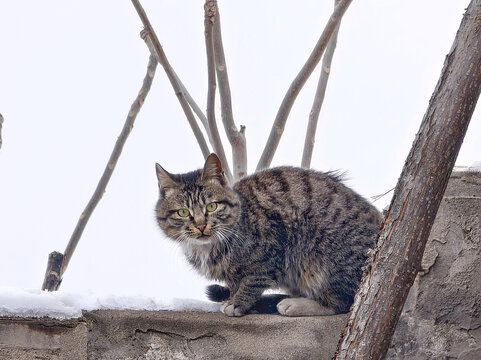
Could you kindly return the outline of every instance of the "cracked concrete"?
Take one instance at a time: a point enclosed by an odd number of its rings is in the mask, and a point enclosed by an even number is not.
[[[346,320],[346,315],[323,317],[293,318],[271,315],[249,315],[242,318],[231,318],[219,313],[123,311],[114,311],[105,310],[84,314],[89,328],[89,343],[88,356],[92,359],[118,359],[121,354],[125,354],[123,358],[144,359],[305,359],[317,358],[322,359],[330,359]]]
[[[422,263],[422,269],[412,287],[399,322],[386,359],[400,359],[413,360],[436,359],[481,360],[481,354],[481,172],[464,172],[452,174],[428,241]]]
[[[11,318],[0,318],[0,359],[24,360],[35,359],[57,360],[70,359],[87,359],[87,330],[86,323],[80,319],[61,321],[47,318],[35,319]]]

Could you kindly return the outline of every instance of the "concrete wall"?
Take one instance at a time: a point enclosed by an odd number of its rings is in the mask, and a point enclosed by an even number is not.
[[[290,318],[273,315],[251,315],[241,318],[229,318],[217,313],[184,312],[112,311],[86,312],[82,318],[66,321],[47,319],[0,318],[0,359],[42,359],[46,360],[61,359],[239,359],[330,359],[337,345],[338,339],[347,319],[347,315],[301,318]],[[388,359],[440,359],[481,360],[481,173],[453,173],[438,214],[424,255],[422,269],[411,290],[387,356]]]
[[[394,336],[387,359],[407,359],[411,360],[434,359],[481,360],[481,172],[456,172],[452,175],[436,218],[423,258],[421,271],[412,287]]]
[[[22,360],[26,359],[71,360],[98,359],[107,360],[130,359],[213,359],[314,359],[328,360],[334,351],[347,318],[343,315],[325,317],[293,318],[263,315],[252,315],[242,318],[229,318],[219,313],[157,311],[104,310],[85,313],[83,318],[64,322],[47,319],[0,319],[0,359]]]

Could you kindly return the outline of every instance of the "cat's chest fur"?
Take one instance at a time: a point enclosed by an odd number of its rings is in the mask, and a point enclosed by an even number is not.
[[[213,244],[206,244],[184,243],[182,247],[184,254],[191,265],[204,276],[213,280],[219,280],[226,281],[226,264],[227,262],[226,255],[221,253],[217,254],[217,249],[213,249]]]

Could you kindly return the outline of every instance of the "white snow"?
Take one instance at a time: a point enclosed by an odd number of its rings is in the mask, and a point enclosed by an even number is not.
[[[476,161],[471,164],[471,166],[467,169],[470,171],[481,171],[481,161]]]
[[[470,171],[477,172],[475,171],[481,172],[481,161],[475,161],[469,166],[456,166],[454,167],[454,171]]]
[[[160,310],[183,311],[198,311],[215,312],[219,311],[219,304],[205,301],[186,299],[173,299],[167,300],[139,295],[135,296],[104,295],[100,296],[94,294],[76,293],[59,291],[53,292],[49,292],[38,290],[28,290],[0,287],[0,317],[42,317],[46,316],[59,319],[77,318],[82,316],[82,310],[91,311],[101,309],[110,309],[119,310],[123,309],[140,310],[148,310],[155,311]]]

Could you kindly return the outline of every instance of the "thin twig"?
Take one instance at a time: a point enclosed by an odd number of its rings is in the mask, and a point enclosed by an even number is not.
[[[0,149],[2,146],[3,141],[2,138],[2,127],[4,120],[3,116],[2,115],[1,113],[0,115]]]
[[[331,36],[340,22],[342,17],[350,4],[353,0],[341,0],[335,8],[318,41],[314,49],[306,62],[290,86],[282,102],[277,114],[266,145],[257,166],[257,171],[269,167],[274,155],[285,127],[286,121],[295,100],[303,86],[319,62],[324,51]]]
[[[181,89],[181,91],[187,102],[199,119],[205,129],[209,139],[211,139],[211,135],[206,115],[203,112],[192,97],[173,68],[171,66],[172,75],[174,76],[175,80],[179,85]],[[160,64],[161,58],[157,53],[153,44],[152,39],[149,35],[148,31],[141,31],[141,38],[145,41],[148,48],[152,55],[154,55]]]
[[[187,102],[197,116],[201,122],[208,136],[210,142],[212,145],[212,136],[209,127],[206,115],[203,112],[192,97],[178,76],[173,68],[171,68],[172,73],[176,81],[180,86],[182,90],[181,91]],[[160,63],[160,58],[157,53],[155,49],[151,38],[147,32],[141,31],[141,37],[143,38],[147,45],[151,54],[155,56],[158,62]]]
[[[208,136],[210,142],[212,143],[210,130],[208,124],[207,118],[206,116],[192,97],[176,73],[173,68],[171,68],[173,76],[175,77],[175,79],[180,86],[182,90],[181,90],[187,102],[197,116],[201,122]],[[152,55],[156,56],[156,57],[159,62],[159,57],[156,52],[153,45],[151,37],[146,33],[141,32],[141,36],[146,43]]]
[[[92,196],[85,209],[82,213],[66,248],[65,251],[60,273],[60,280],[65,271],[72,255],[78,243],[84,229],[90,217],[98,203],[102,197],[119,158],[124,145],[133,127],[136,118],[141,108],[150,89],[157,65],[157,61],[154,56],[150,56],[146,74],[141,88],[136,98],[132,104],[124,125],[115,145],[101,178]]]
[[[311,111],[310,111],[303,152],[301,164],[302,168],[310,168],[316,133],[319,116],[325,95],[331,69],[331,64],[337,43],[337,39],[340,25],[340,21],[330,38],[323,57],[321,71],[318,84]],[[335,0],[335,5],[336,7],[340,0]]]
[[[217,10],[215,16],[213,32],[213,41],[215,57],[217,79],[218,79],[221,104],[221,112],[223,124],[229,141],[232,147],[233,167],[233,176],[235,181],[247,175],[247,157],[245,131],[245,126],[241,125],[239,131],[234,122],[232,107],[231,93],[229,83],[221,31],[219,10],[217,5],[217,1],[213,1]]]
[[[208,79],[207,113],[208,124],[212,135],[212,144],[215,153],[219,156],[224,172],[226,175],[229,182],[232,183],[232,175],[225,154],[224,149],[218,130],[215,115],[216,78],[214,52],[213,47],[213,25],[215,20],[216,8],[214,0],[206,0],[204,6],[205,16],[204,21],[205,29],[204,33],[205,35],[206,53],[207,57]]]
[[[388,194],[396,188],[393,188],[381,194],[376,195],[371,197],[372,202],[375,202],[379,200],[384,197],[384,196]]]
[[[210,142],[212,145],[212,135],[209,127],[207,118],[190,94],[176,73],[173,68],[170,68],[175,79],[181,89],[182,96],[184,96],[189,106],[190,106],[201,122],[208,136]],[[142,29],[141,34],[141,38],[144,40],[152,55],[155,56],[158,62],[161,63],[161,60],[155,49],[153,44],[152,39],[149,35],[148,31]],[[198,131],[195,125],[192,129],[195,135],[199,131],[200,133],[200,128]]]
[[[197,141],[205,160],[210,153],[209,148],[193,114],[192,110],[189,105],[184,94],[183,88],[178,81],[178,77],[175,74],[166,56],[143,8],[138,0],[131,0],[144,26],[144,36],[146,32],[150,41],[145,41],[153,47],[149,49],[163,67],[168,78],[172,86]]]
[[[201,122],[206,131],[209,138],[209,140],[212,144],[210,130],[208,125],[208,121],[206,116],[200,108],[187,90],[186,88],[174,70],[174,77],[175,75],[177,81],[181,87],[184,95],[188,103]],[[148,38],[150,42],[150,37],[148,37]]]

